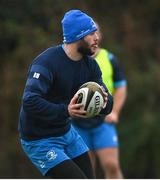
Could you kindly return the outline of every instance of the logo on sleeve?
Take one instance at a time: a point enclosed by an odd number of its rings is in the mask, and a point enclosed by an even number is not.
[[[41,74],[36,72],[33,74],[33,78],[39,79],[40,75]]]
[[[49,161],[56,159],[57,155],[57,154],[52,148],[51,150],[47,152],[46,156]]]

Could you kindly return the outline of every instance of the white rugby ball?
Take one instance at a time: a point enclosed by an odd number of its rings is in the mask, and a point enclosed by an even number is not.
[[[77,103],[82,104],[83,104],[84,110],[88,111],[87,112],[87,118],[93,117],[99,114],[102,109],[104,105],[104,101],[103,92],[101,87],[98,83],[94,82],[88,82],[84,84],[79,88],[79,89],[76,94],[78,95],[78,98]]]

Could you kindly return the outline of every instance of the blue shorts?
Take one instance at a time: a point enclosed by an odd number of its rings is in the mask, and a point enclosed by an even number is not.
[[[81,128],[77,126],[74,124],[75,129],[76,129],[83,139],[89,148],[89,149],[93,151],[105,148],[113,148],[118,147],[118,140],[116,128],[114,124],[104,122],[100,125],[94,128]]]
[[[72,126],[71,128],[67,133],[62,136],[58,137],[54,137],[43,139],[31,141],[26,141],[21,139],[21,144],[23,148],[24,151],[32,162],[40,171],[44,176],[46,174],[48,170],[62,162],[69,159],[72,159],[88,151],[88,148],[81,137],[79,135],[74,129]]]

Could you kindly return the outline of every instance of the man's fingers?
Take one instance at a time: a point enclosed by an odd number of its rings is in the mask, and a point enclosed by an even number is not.
[[[86,115],[87,112],[85,110],[81,109],[76,109],[72,110],[72,113],[75,115]]]
[[[104,96],[107,97],[108,97],[108,93],[104,91],[103,92]]]
[[[76,103],[78,99],[78,95],[76,93],[71,100],[70,103],[71,104],[76,104]]]
[[[82,109],[83,108],[83,104],[74,104],[73,107],[74,105],[74,109],[80,109],[81,108]]]

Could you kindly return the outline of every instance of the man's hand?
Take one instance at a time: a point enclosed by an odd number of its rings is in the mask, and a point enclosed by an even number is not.
[[[116,112],[112,111],[109,115],[105,116],[105,122],[112,123],[118,123],[118,114]]]
[[[74,95],[74,96],[71,100],[68,106],[68,110],[69,114],[71,117],[75,117],[86,118],[86,113],[88,113],[84,110],[83,109],[83,105],[81,104],[77,104],[78,96],[79,95]]]

